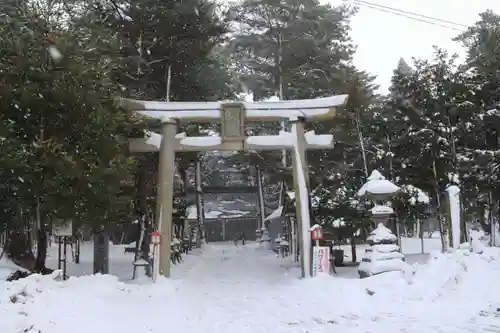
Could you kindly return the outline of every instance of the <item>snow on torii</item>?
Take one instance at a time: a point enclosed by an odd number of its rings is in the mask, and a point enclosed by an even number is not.
[[[302,235],[300,245],[302,276],[307,277],[311,275],[311,241],[309,237],[309,183],[305,153],[306,149],[318,149],[331,148],[333,144],[333,135],[317,135],[313,132],[304,133],[304,122],[333,118],[338,107],[342,107],[347,101],[348,95],[341,95],[323,98],[291,101],[239,102],[156,102],[120,99],[121,106],[150,118],[159,119],[162,123],[161,134],[146,133],[146,138],[130,140],[130,149],[134,152],[160,151],[158,182],[159,186],[157,206],[161,212],[157,215],[163,217],[158,222],[158,230],[166,240],[171,238],[172,201],[173,195],[172,191],[173,175],[175,151],[198,151],[221,150],[233,151],[254,150],[271,150],[292,149],[293,153],[294,185],[296,197],[296,212],[299,229]],[[291,132],[282,132],[274,136],[245,136],[245,121],[276,121],[287,119],[291,122]],[[221,121],[221,136],[188,137],[183,133],[177,134],[177,122],[214,122]],[[168,277],[170,273],[170,247],[165,244],[169,242],[162,242],[161,255],[159,260],[160,274]]]
[[[181,121],[210,122],[222,119],[225,107],[237,105],[242,107],[245,113],[244,117],[248,120],[261,120],[272,121],[296,117],[302,117],[313,120],[328,119],[335,116],[336,108],[345,105],[348,95],[338,95],[324,98],[297,100],[252,102],[240,102],[236,101],[226,102],[222,101],[216,102],[167,102],[145,101],[126,99],[119,100],[120,105],[132,111],[136,111],[148,117],[162,120],[167,119],[177,119]]]
[[[164,121],[169,119],[184,122],[195,122],[199,123],[212,122],[219,120],[224,123],[229,122],[231,126],[239,128],[238,139],[219,136],[187,137],[185,133],[176,133],[174,141],[175,151],[189,151],[212,150],[223,151],[291,149],[295,140],[291,132],[280,131],[279,135],[253,136],[245,137],[243,131],[245,121],[272,121],[302,118],[308,121],[316,121],[335,117],[337,107],[343,106],[347,100],[347,95],[329,97],[307,100],[285,101],[243,102],[150,102],[125,99],[121,100],[121,105],[144,116]],[[151,152],[158,151],[162,140],[161,134],[147,131],[145,139],[130,139],[130,149],[134,152]],[[306,149],[318,149],[331,148],[334,144],[332,135],[316,135],[313,130],[305,133],[306,143]]]

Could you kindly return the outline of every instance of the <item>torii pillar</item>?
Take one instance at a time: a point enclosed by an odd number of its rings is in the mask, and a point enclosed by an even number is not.
[[[307,143],[305,137],[305,119],[301,117],[290,119],[292,135],[294,136],[295,144],[292,153],[293,181],[294,187],[296,212],[298,231],[298,243],[301,245],[299,257],[301,269],[301,277],[312,276],[312,254],[310,250],[311,246],[311,239],[309,235],[309,229],[311,225],[309,205],[310,196],[308,166],[306,158],[306,147]]]
[[[156,272],[163,276],[169,277],[170,273],[172,226],[173,198],[173,189],[175,169],[175,148],[174,143],[177,132],[177,122],[171,119],[162,120],[161,129],[162,138],[159,152],[158,183],[158,191],[156,207],[157,229],[161,236],[161,242],[159,248],[159,253],[154,254],[159,257],[158,264],[154,268]]]

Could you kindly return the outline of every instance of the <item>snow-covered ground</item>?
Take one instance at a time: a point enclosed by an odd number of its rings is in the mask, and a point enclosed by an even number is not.
[[[110,274],[118,277],[120,281],[126,282],[131,280],[133,271],[133,254],[129,253],[124,254],[124,248],[129,245],[110,245]],[[426,262],[429,253],[436,251],[440,251],[441,246],[439,238],[428,238],[424,239],[424,252],[426,255],[421,256],[421,248],[420,239],[414,238],[402,238],[402,246],[403,252],[407,257],[408,262],[412,264],[416,262],[421,263]],[[91,275],[93,272],[93,243],[82,243],[81,248],[80,264],[76,264],[72,261],[70,247],[67,248],[68,253],[67,268],[69,276],[78,276]],[[184,262],[180,265],[174,266],[172,274],[175,278],[179,274],[183,274],[186,268],[195,262],[199,254],[199,250],[195,250],[186,256],[183,256]],[[58,248],[56,244],[52,244],[48,252],[47,267],[54,269],[58,268]],[[0,280],[4,280],[8,275],[18,268],[11,263],[4,260],[0,260]],[[340,276],[348,278],[358,278],[357,267],[341,267],[337,269]],[[351,247],[348,245],[339,246],[344,250],[345,262],[352,262]],[[364,252],[368,245],[356,245],[357,261],[360,262]]]
[[[420,238],[409,238],[401,237],[401,248],[402,252],[406,255],[410,255],[429,254],[436,251],[441,251],[441,244],[439,236],[431,238],[424,238],[424,248],[422,252],[422,246]],[[361,245],[357,245],[356,248],[357,261],[361,261],[361,257],[365,251],[369,246],[368,244],[363,244]],[[352,261],[351,249],[350,245],[343,245],[339,247],[344,250],[345,258],[346,261]]]
[[[130,332],[237,333],[282,332],[301,333],[340,332],[344,333],[441,332],[500,332],[500,250],[488,248],[482,256],[463,251],[438,256],[425,265],[418,265],[414,277],[404,276],[398,271],[361,280],[325,276],[303,280],[298,279],[298,267],[287,259],[281,259],[256,244],[237,247],[226,244],[206,245],[203,251],[185,257],[185,263],[174,267],[172,280],[160,279],[157,284],[134,284],[121,282],[114,276],[92,276],[74,277],[65,282],[54,281],[50,276],[42,277],[34,276],[12,283],[0,282],[0,332],[82,333],[97,332]],[[116,246],[112,251],[111,268],[113,273],[113,256],[126,258]]]

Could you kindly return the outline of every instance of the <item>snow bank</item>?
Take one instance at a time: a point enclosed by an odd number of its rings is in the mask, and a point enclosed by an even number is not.
[[[500,303],[498,299],[500,272],[500,250],[493,248],[487,248],[483,254],[472,253],[467,250],[460,250],[450,253],[434,255],[427,264],[422,265],[414,264],[414,276],[409,276],[403,272],[391,272],[360,280],[365,283],[366,289],[381,301],[393,302],[390,306],[385,306],[384,312],[390,313],[394,316],[398,313],[402,314],[404,307],[412,307],[411,317],[416,318],[422,318],[428,327],[448,327],[442,331],[458,331],[457,327],[465,327],[470,323],[472,331],[478,331],[480,325],[489,326],[498,321]],[[425,331],[414,327],[414,332]],[[482,323],[478,325],[480,319]]]
[[[88,322],[95,322],[95,330],[101,332],[141,332],[141,325],[133,325],[134,321],[126,320],[123,316],[134,315],[137,311],[137,303],[147,307],[152,296],[169,299],[176,288],[175,282],[160,278],[155,286],[149,283],[145,285],[124,284],[115,277],[110,275],[100,275],[71,278],[66,281],[62,282],[60,278],[60,272],[56,271],[51,275],[44,276],[38,275],[32,275],[24,279],[12,282],[0,283],[0,313],[4,313],[0,318],[0,328],[6,332],[22,331],[27,332],[85,332],[85,328],[80,330],[78,326],[89,327]],[[116,319],[108,322],[107,317]],[[123,320],[117,321],[120,315]],[[56,323],[57,330],[53,331]]]
[[[411,276],[404,272],[388,272],[363,279],[355,280],[321,276],[307,281],[297,281],[294,285],[296,290],[285,289],[295,297],[295,302],[305,305],[304,294],[308,294],[315,303],[315,318],[331,318],[333,313],[337,314],[335,321],[340,325],[345,324],[348,318],[354,318],[361,328],[370,325],[370,332],[380,332],[374,328],[379,321],[381,332],[397,332],[412,327],[411,332],[437,332],[441,327],[443,332],[458,332],[460,327],[471,325],[471,331],[479,331],[476,319],[472,323],[471,319],[475,316],[493,324],[499,314],[495,309],[500,306],[498,299],[500,272],[500,250],[490,248],[483,254],[475,254],[462,250],[433,257],[427,265],[414,265],[415,271]],[[483,318],[481,314],[489,310],[493,308],[493,318]],[[401,328],[396,329],[391,325],[405,317]],[[370,323],[364,323],[362,318],[370,318]]]
[[[53,333],[124,332],[143,332],[158,333],[165,332],[164,322],[168,319],[171,330],[189,333],[270,332],[363,332],[368,329],[372,332],[431,332],[494,331],[494,325],[498,323],[497,313],[500,273],[500,249],[486,248],[481,255],[462,250],[433,257],[428,264],[417,266],[414,276],[406,276],[401,272],[392,272],[363,279],[344,279],[331,276],[321,276],[311,279],[297,279],[298,268],[293,264],[278,258],[266,251],[257,251],[259,244],[250,244],[244,247],[207,245],[199,261],[182,280],[159,279],[157,284],[134,285],[120,282],[114,277],[101,275],[72,278],[65,282],[57,281],[57,276],[32,276],[16,282],[0,282],[0,327],[3,332],[49,332]]]
[[[433,300],[440,297],[449,296],[454,293],[454,297],[463,298],[461,302],[466,302],[466,299],[473,298],[477,296],[491,298],[487,296],[490,292],[492,286],[490,281],[495,275],[498,280],[500,277],[500,250],[493,248],[485,248],[482,254],[471,253],[469,250],[458,250],[450,253],[440,254],[434,254],[426,265],[417,265],[416,273],[412,282],[412,288],[413,294],[419,298]]]

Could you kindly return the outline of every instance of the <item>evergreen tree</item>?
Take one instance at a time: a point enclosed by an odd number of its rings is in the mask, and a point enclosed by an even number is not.
[[[196,101],[217,100],[232,97],[233,93],[230,88],[230,80],[223,65],[213,51],[216,46],[224,40],[227,29],[226,23],[217,15],[217,6],[214,2],[202,0],[174,1],[164,1],[154,0],[138,1],[134,0],[125,2],[117,1],[110,2],[104,1],[92,11],[91,18],[94,22],[101,17],[107,17],[105,21],[97,21],[108,30],[109,37],[120,44],[120,54],[118,60],[120,65],[115,72],[115,76],[122,86],[126,96],[139,99],[158,100]]]
[[[500,162],[498,153],[500,149],[498,137],[500,130],[500,114],[497,110],[500,103],[500,74],[498,70],[500,63],[500,16],[490,11],[480,14],[480,19],[465,32],[457,37],[456,41],[461,42],[467,52],[467,58],[463,68],[466,78],[465,82],[468,94],[467,106],[475,111],[468,124],[462,159],[467,162],[469,172],[464,175],[468,180],[468,189],[471,205],[470,209],[474,211],[476,216],[484,216],[484,208],[488,209],[492,217],[498,215],[500,207],[496,203],[500,197],[500,189],[498,185],[499,173],[498,166]]]
[[[341,70],[351,58],[354,50],[348,34],[348,19],[352,13],[345,7],[334,8],[329,5],[322,5],[316,0],[301,1],[291,0],[282,1],[270,0],[261,1],[246,0],[231,9],[238,32],[232,41],[229,48],[238,64],[236,69],[243,86],[253,93],[257,100],[275,95],[287,99],[300,99],[337,94],[341,85]]]
[[[6,247],[10,257],[26,268],[41,272],[45,271],[46,239],[49,226],[60,221],[91,222],[94,230],[116,222],[120,215],[127,212],[127,207],[131,200],[131,181],[133,162],[127,155],[126,136],[130,134],[129,126],[134,127],[134,123],[124,111],[113,104],[117,91],[106,62],[96,62],[96,55],[87,49],[88,44],[76,39],[70,30],[64,29],[36,10],[20,4],[10,7],[9,16],[13,22],[0,32],[0,57],[4,74],[1,86],[2,128],[6,128],[8,141],[14,142],[19,157],[23,158],[22,163],[14,165],[3,174],[4,193],[14,192],[10,228],[11,232],[10,247]],[[24,216],[29,221],[38,221],[38,252],[35,261],[27,247],[22,245],[24,222],[19,217]],[[13,158],[11,163],[20,160]]]

